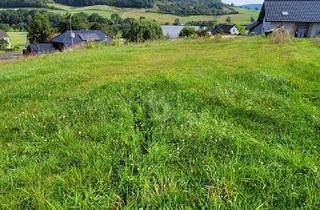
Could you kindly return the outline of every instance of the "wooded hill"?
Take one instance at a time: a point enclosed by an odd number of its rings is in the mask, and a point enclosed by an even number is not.
[[[56,3],[72,6],[80,6],[103,5],[107,5],[119,7],[140,8],[152,8],[156,6],[160,13],[164,13],[173,14],[184,16],[191,15],[214,15],[233,14],[238,13],[235,9],[223,3],[219,0],[158,0],[160,1],[152,0],[55,0]],[[0,7],[6,8],[21,7],[46,7],[49,0],[1,0]]]

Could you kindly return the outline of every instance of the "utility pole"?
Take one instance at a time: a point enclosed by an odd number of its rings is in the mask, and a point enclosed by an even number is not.
[[[70,16],[69,22],[70,32],[72,47],[74,44],[73,38],[74,34],[73,36],[72,25],[72,20],[73,12]]]

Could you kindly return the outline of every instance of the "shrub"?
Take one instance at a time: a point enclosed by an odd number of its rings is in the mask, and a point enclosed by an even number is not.
[[[179,37],[188,38],[189,38],[195,35],[196,31],[195,29],[190,27],[187,27],[185,28],[180,32]]]
[[[270,37],[271,38],[271,42],[275,44],[278,44],[291,43],[293,38],[289,33],[289,32],[282,27],[278,29],[274,30]]]

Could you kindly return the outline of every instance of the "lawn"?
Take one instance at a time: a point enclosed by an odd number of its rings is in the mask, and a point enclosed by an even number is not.
[[[104,46],[1,63],[0,74],[0,151],[0,209],[317,209],[320,205],[320,176],[319,172],[320,132],[320,47],[308,40],[295,40],[292,44],[273,45],[267,38],[254,37],[228,40],[208,39],[151,42],[120,47]]]

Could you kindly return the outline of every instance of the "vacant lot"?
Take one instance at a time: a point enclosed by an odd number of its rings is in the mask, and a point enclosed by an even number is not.
[[[103,46],[96,48],[1,63],[0,71],[0,209],[140,209],[217,209],[317,209],[320,205],[320,177],[319,173],[320,131],[320,47],[307,40],[295,41],[291,44],[275,45],[262,38],[245,38],[232,40],[196,40],[156,42],[120,47]]]

